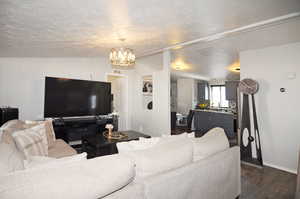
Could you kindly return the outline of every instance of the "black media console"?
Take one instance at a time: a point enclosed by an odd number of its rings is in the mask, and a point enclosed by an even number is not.
[[[53,121],[53,125],[57,140],[58,139],[62,139],[66,141],[68,143],[72,141],[76,141],[80,140],[85,136],[94,135],[98,133],[101,133],[106,130],[105,127],[106,124],[113,124],[114,126],[114,130],[118,130],[117,118],[116,118],[112,116],[95,116],[93,117],[89,117],[67,118],[62,118],[54,119]]]
[[[0,127],[5,123],[10,120],[17,119],[19,118],[19,112],[17,108],[12,108],[9,107],[5,108],[0,108]]]

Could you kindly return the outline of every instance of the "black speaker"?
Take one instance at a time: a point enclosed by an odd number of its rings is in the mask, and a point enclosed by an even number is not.
[[[17,119],[19,118],[19,113],[18,108],[0,108],[0,126],[1,126],[5,123],[10,120]]]

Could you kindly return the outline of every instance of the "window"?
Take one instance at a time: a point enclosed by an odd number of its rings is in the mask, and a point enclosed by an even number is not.
[[[219,86],[219,85],[217,86],[211,86],[211,106],[216,107],[226,107],[230,106],[228,105],[228,101],[226,99],[226,90],[224,85]]]
[[[206,84],[205,89],[205,100],[209,100],[209,88],[208,84]]]

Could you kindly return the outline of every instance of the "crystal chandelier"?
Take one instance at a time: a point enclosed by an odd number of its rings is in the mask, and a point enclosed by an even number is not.
[[[132,49],[126,48],[121,47],[121,48],[114,49],[116,48],[111,49],[110,56],[110,61],[113,68],[120,69],[132,69],[134,68],[135,60],[135,55]],[[120,41],[123,42],[125,41],[125,38],[120,38]]]
[[[135,56],[133,50],[128,48],[117,48],[119,49],[112,48],[110,54],[110,61],[112,65],[116,68],[123,69],[128,69],[133,68],[133,67],[135,63]]]

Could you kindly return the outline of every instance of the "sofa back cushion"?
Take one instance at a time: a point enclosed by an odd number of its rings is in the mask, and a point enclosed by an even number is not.
[[[134,167],[134,163],[128,158],[117,155],[111,155],[71,163],[57,168],[37,169],[30,169],[8,174],[0,178],[0,199],[30,199],[34,198],[53,199],[94,199],[103,197],[120,189],[130,183],[133,179],[135,174]]]
[[[16,144],[18,149],[24,154],[25,158],[27,158],[30,156],[47,156],[48,154],[48,145],[45,130],[45,125],[43,124],[39,124],[41,125],[34,126],[31,128],[14,132],[12,135]]]
[[[163,134],[162,137],[163,138],[180,139],[181,138],[194,138],[195,136],[195,132],[191,132],[189,133],[185,132],[177,135]]]
[[[187,138],[183,138],[181,139],[162,139],[156,144],[152,147],[148,148],[144,150],[137,150],[121,152],[118,153],[123,154],[129,157],[135,162],[136,166],[136,175],[137,179],[142,178],[149,176],[154,175],[167,171],[181,167],[188,164],[192,162],[193,158],[193,150],[191,141]]]
[[[139,140],[134,140],[127,142],[118,142],[117,144],[117,148],[119,153],[122,153],[130,151],[143,150],[147,149],[152,147],[160,142],[161,138],[159,137],[146,138],[140,137]]]
[[[210,130],[203,136],[199,138],[190,138],[193,142],[194,161],[197,161],[208,157],[214,154],[225,150],[229,148],[229,142],[224,130],[224,129],[218,127]]]
[[[87,153],[85,152],[82,153],[73,155],[61,158],[55,158],[43,156],[31,156],[26,160],[24,160],[24,165],[25,169],[47,168],[49,168],[63,167],[67,164],[80,161],[87,160]]]

